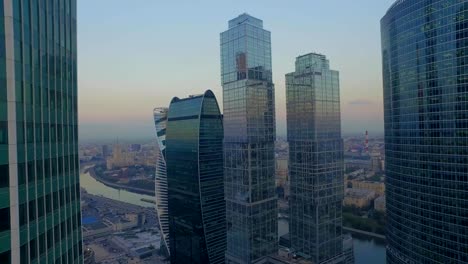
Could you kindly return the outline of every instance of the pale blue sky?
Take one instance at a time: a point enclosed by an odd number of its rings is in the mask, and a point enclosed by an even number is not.
[[[157,106],[167,106],[173,96],[183,97],[212,89],[221,104],[222,94],[220,82],[219,33],[227,29],[227,21],[244,12],[248,13],[264,21],[264,27],[272,32],[273,77],[276,90],[276,106],[278,134],[285,135],[285,94],[284,75],[294,70],[294,61],[296,56],[310,52],[324,53],[329,59],[331,68],[340,71],[343,134],[362,133],[367,129],[373,134],[381,133],[383,129],[380,39],[380,19],[394,0],[321,0],[287,1],[169,1],[143,0],[79,0],[78,5],[78,56],[80,135],[82,140],[109,138],[150,138],[154,133],[152,118],[152,109]]]

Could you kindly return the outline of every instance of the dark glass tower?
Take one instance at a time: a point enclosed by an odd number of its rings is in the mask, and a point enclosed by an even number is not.
[[[174,98],[169,107],[166,138],[166,156],[168,187],[169,233],[171,256],[171,263],[224,263],[226,244],[226,232],[225,207],[223,181],[223,130],[222,117],[214,94],[209,90],[202,95],[192,96],[184,99]]]
[[[166,131],[168,108],[154,108],[153,113],[156,131],[156,139],[157,155],[155,177],[155,193],[156,199],[155,199],[158,218],[161,231],[161,243],[164,254],[168,255],[170,254],[169,245],[169,228],[168,205],[167,172],[165,152],[166,144]]]
[[[261,260],[266,256],[277,252],[277,199],[275,191],[275,161],[274,152],[275,130],[274,87],[272,80],[271,57],[271,39],[270,32],[264,29],[262,21],[247,14],[243,14],[229,21],[229,29],[221,34],[221,73],[223,89],[224,111],[224,132],[225,184],[227,231],[227,243],[226,262],[231,263],[250,263]]]
[[[0,251],[0,263],[83,263],[82,255],[78,147],[77,90],[76,0],[33,1],[29,0],[0,0]]]
[[[343,145],[341,136],[339,84],[339,71],[330,70],[329,62],[324,55],[310,53],[296,58],[295,71],[286,75],[287,129],[288,133],[289,151],[290,199],[289,197],[290,213],[289,227],[292,250],[297,254],[316,263],[336,263],[343,260],[342,250],[343,246],[342,235],[343,170]]]
[[[468,1],[455,1],[399,0],[391,7],[381,21],[384,97],[386,165],[387,239],[387,259],[389,263],[468,263],[468,49]]]

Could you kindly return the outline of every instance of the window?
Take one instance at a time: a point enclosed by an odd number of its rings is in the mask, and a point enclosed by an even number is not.
[[[50,229],[47,232],[47,249],[50,249],[53,245],[53,231],[54,230]]]
[[[39,240],[39,255],[41,255],[45,253],[45,243],[46,245],[45,233],[44,233],[40,235]]]
[[[6,231],[10,230],[10,208],[8,207],[6,208],[4,208],[0,209],[0,232]],[[2,262],[0,262],[0,263],[4,263]]]
[[[17,164],[18,170],[18,185],[20,185],[25,184],[26,180],[26,168],[24,163],[19,163]]]
[[[10,260],[11,255],[11,251],[9,250],[0,254],[0,263],[10,263],[11,259]]]
[[[8,125],[7,121],[0,121],[0,145],[7,145],[8,143]]]
[[[0,165],[0,188],[10,187],[9,186],[9,165]]]
[[[51,194],[47,194],[46,197],[46,212],[47,214],[51,212],[52,211],[51,200]]]
[[[29,242],[30,246],[30,260],[34,260],[37,256],[37,241],[38,240],[34,239]]]
[[[26,225],[28,221],[27,216],[27,208],[25,202],[24,204],[20,204],[19,209],[19,218],[20,226]]]
[[[25,264],[29,263],[28,248],[27,242],[26,244],[22,245],[20,248],[20,262],[21,264]]]
[[[42,217],[43,215],[44,217],[44,197],[40,197],[38,200],[38,218]]]
[[[36,202],[37,201],[33,200],[29,202],[29,221],[34,221],[36,218]]]

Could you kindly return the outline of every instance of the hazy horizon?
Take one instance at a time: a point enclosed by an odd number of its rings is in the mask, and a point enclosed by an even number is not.
[[[273,79],[276,93],[277,136],[286,136],[284,74],[294,71],[295,57],[310,52],[316,52],[327,55],[331,69],[340,71],[341,110],[343,135],[363,134],[366,129],[372,135],[383,134],[383,110],[380,41],[380,19],[394,1],[390,0],[378,1],[364,0],[359,3],[338,0],[320,1],[297,1],[293,5],[280,1],[238,1],[230,3],[221,3],[217,1],[203,1],[199,3],[188,1],[166,2],[140,1],[137,6],[134,2],[122,0],[105,0],[99,1],[83,0],[78,3],[78,77],[80,140],[87,141],[122,139],[151,139],[154,134],[152,111],[154,107],[168,106],[173,96],[183,97],[210,89],[214,92],[222,109],[222,93],[220,81],[220,61],[219,34],[227,29],[227,21],[245,12],[263,20],[264,28],[272,32]]]

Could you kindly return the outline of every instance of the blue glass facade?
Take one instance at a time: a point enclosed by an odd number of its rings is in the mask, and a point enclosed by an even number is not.
[[[171,263],[224,263],[226,246],[226,231],[225,208],[223,181],[223,130],[222,117],[215,97],[211,90],[202,95],[194,96],[183,99],[174,98],[171,102],[168,114],[166,134],[166,154],[168,193],[169,227],[169,235],[171,255]]]
[[[168,108],[155,108],[153,111],[156,133],[156,139],[157,155],[155,177],[155,193],[156,199],[155,199],[158,218],[161,231],[161,249],[166,255],[170,255],[169,234],[168,200],[167,177],[167,172],[165,152],[166,144],[166,131]]]
[[[247,14],[243,14],[229,21],[229,29],[221,34],[221,74],[223,90],[224,122],[225,195],[226,200],[227,240],[226,262],[231,263],[250,263],[261,260],[266,256],[277,252],[277,203],[275,179],[275,161],[274,152],[275,130],[274,87],[272,80],[271,53],[271,33],[264,29],[262,21]]]
[[[384,96],[386,167],[387,237],[387,259],[389,263],[468,263],[468,5],[468,1],[452,0],[399,0],[391,7],[381,21]]]
[[[324,55],[311,53],[296,58],[296,67],[295,72],[286,74],[287,132],[288,132],[289,154],[290,195],[289,199],[290,213],[289,226],[291,245],[293,252],[316,263],[343,263],[344,259],[343,250],[342,231],[343,173],[343,145],[341,137],[339,75],[338,71],[330,70],[329,62]]]

